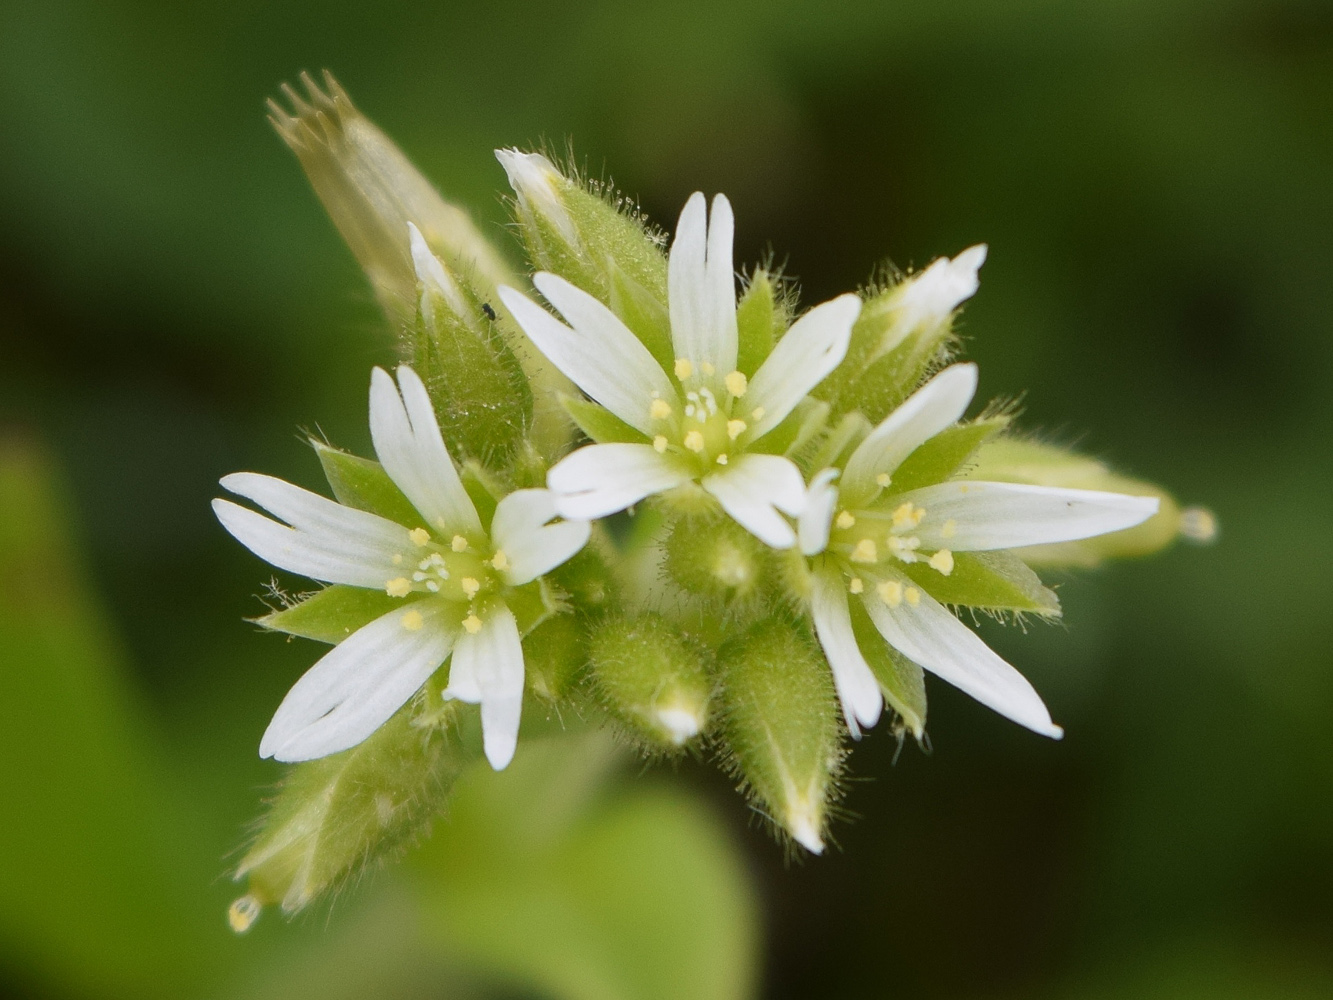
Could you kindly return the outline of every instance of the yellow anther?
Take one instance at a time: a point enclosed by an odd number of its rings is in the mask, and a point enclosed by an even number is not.
[[[235,900],[228,909],[228,921],[231,928],[236,934],[244,934],[251,927],[262,911],[262,905],[256,896],[248,894]]]
[[[470,577],[465,577],[460,580],[460,585],[466,596],[470,601],[480,590],[480,583],[476,578]]]
[[[878,474],[875,478],[877,485],[882,488],[887,488],[891,482],[891,476],[887,473],[883,472]]]
[[[861,594],[864,589],[863,581],[859,578],[854,577],[850,580],[848,589],[851,594]]]
[[[409,538],[416,546],[423,547],[430,541],[430,534],[426,529],[419,527],[409,531]]]
[[[898,530],[919,525],[926,512],[923,508],[914,506],[911,502],[905,502],[897,507],[893,512],[892,517],[893,529]]]
[[[724,380],[725,387],[732,396],[738,398],[744,396],[748,387],[748,382],[747,378],[743,372],[736,370],[727,375]]]
[[[914,552],[920,545],[920,539],[914,536],[905,537],[897,536],[891,536],[886,540],[894,556],[905,562],[914,562],[918,559]]]
[[[462,624],[464,629],[470,634],[475,635],[482,629],[482,620],[474,613],[463,620]]]
[[[954,558],[952,552],[947,549],[940,549],[929,558],[929,565],[947,577],[951,573],[954,567]]]
[[[744,420],[736,419],[727,421],[727,431],[729,439],[734,441],[747,429],[748,425]]]
[[[686,434],[684,441],[685,448],[696,453],[702,453],[705,447],[705,441],[701,431],[693,430]]]
[[[841,529],[848,529],[855,525],[857,519],[848,511],[844,510],[839,512],[835,520],[836,526]]]
[[[706,376],[712,376],[715,372],[715,366],[711,363],[706,361],[701,363],[700,368],[702,373]]]
[[[451,541],[451,549],[455,552],[464,552],[468,547],[468,540],[461,535],[455,534]]]
[[[491,563],[494,569],[501,571],[506,570],[509,566],[507,556],[503,550],[497,550],[492,558]]]
[[[751,412],[751,418],[757,421],[763,418],[766,411],[763,406],[754,408]]]
[[[677,358],[675,361],[674,370],[676,377],[681,380],[689,378],[693,372],[693,364],[688,358]]]
[[[876,588],[878,596],[890,607],[897,607],[901,604],[903,597],[903,587],[900,582],[891,580],[882,582]]]
[[[395,565],[400,565],[403,561],[403,555],[400,553],[395,553],[392,557],[392,563]]]
[[[904,597],[909,605],[916,606],[920,603],[921,597],[920,591],[914,587],[908,587],[904,592]]]
[[[665,453],[668,445],[668,439],[662,435],[658,435],[654,437],[652,444],[654,450],[660,454]]]
[[[401,623],[404,628],[409,631],[416,631],[421,629],[424,625],[424,619],[419,611],[413,609],[404,613],[401,619]]]
[[[716,460],[716,464],[724,466],[728,464],[728,457],[726,453],[722,453],[717,456]]]
[[[673,410],[669,403],[661,399],[654,399],[650,407],[650,416],[654,419],[662,420],[672,415]]]
[[[857,543],[849,557],[852,562],[865,563],[875,563],[878,558],[877,547],[874,539],[864,538]]]
[[[386,581],[385,588],[387,595],[393,597],[405,597],[411,590],[411,585],[409,580],[405,577],[400,576]]]
[[[947,539],[955,536],[957,525],[956,519],[948,519],[943,523],[941,530],[941,536]]]

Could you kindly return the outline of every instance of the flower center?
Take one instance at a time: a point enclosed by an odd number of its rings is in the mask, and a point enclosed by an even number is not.
[[[745,436],[751,423],[763,416],[762,411],[748,412],[741,401],[749,387],[746,377],[741,371],[734,371],[721,378],[710,364],[697,365],[689,359],[676,359],[674,371],[680,386],[680,396],[672,401],[654,396],[649,408],[654,430],[653,447],[660,453],[671,453],[686,458],[695,466],[700,477],[727,465],[732,458],[744,450]]]
[[[853,567],[882,565],[895,561],[901,563],[925,562],[943,575],[949,575],[954,567],[953,554],[948,548],[940,548],[932,553],[922,552],[921,541],[916,532],[928,512],[924,508],[905,501],[891,510],[881,511],[856,511],[842,510],[835,516],[830,539],[830,549],[842,555]],[[942,531],[946,538],[952,533],[951,522],[946,522]],[[863,586],[861,581],[854,577],[853,584]]]
[[[508,556],[501,550],[480,547],[458,533],[447,540],[437,539],[420,526],[409,533],[413,549],[395,555],[392,562],[403,569],[401,575],[385,580],[385,592],[394,597],[405,597],[414,592],[431,593],[450,601],[472,603],[478,596],[495,592],[504,584],[499,573],[508,567]]]

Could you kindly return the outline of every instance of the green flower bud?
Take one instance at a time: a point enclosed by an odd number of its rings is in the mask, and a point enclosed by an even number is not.
[[[738,346],[737,368],[749,378],[754,375],[792,321],[790,304],[771,274],[766,269],[758,269],[751,278],[737,306]]]
[[[729,517],[714,513],[710,516],[683,516],[674,522],[665,546],[665,568],[671,579],[686,591],[731,601],[744,600],[755,595],[768,564],[769,547]]]
[[[588,651],[594,682],[607,709],[650,748],[677,750],[702,731],[707,724],[713,687],[698,651],[661,616],[646,614],[630,619],[609,619],[594,627]]]
[[[524,638],[523,643],[526,683],[528,690],[545,702],[556,705],[567,703],[573,695],[584,675],[587,662],[587,648],[585,626],[572,615],[557,615],[546,620]]]
[[[1171,495],[1156,485],[1116,474],[1102,462],[1058,446],[1031,440],[1000,438],[979,447],[966,478],[1054,487],[1096,490],[1159,498],[1159,512],[1135,527],[1082,540],[1012,550],[1026,563],[1042,567],[1095,566],[1106,559],[1145,556],[1161,549],[1179,537],[1204,544],[1213,540],[1217,532],[1216,519],[1204,508],[1182,508]]]
[[[666,302],[666,261],[661,238],[648,229],[633,203],[608,188],[587,188],[559,171],[548,158],[540,154],[508,149],[495,152],[516,194],[516,222],[534,268],[557,274],[616,309],[611,295],[617,280],[621,285],[616,302],[625,312],[620,316],[640,337],[645,296],[664,307]]]
[[[452,453],[463,453],[493,467],[507,464],[526,435],[532,416],[532,395],[519,362],[474,293],[433,254],[415,225],[409,223],[412,253],[421,288],[417,320],[409,335],[410,363],[424,381],[434,402],[443,436]]]
[[[838,796],[838,779],[844,758],[838,704],[829,668],[810,641],[785,622],[767,619],[723,647],[719,659],[723,730],[731,769],[764,814],[811,853],[822,853],[830,805]]]
[[[234,878],[247,881],[248,892],[233,903],[228,915],[234,931],[245,932],[265,906],[278,905],[290,916],[371,866],[384,863],[419,837],[441,808],[461,768],[480,755],[480,747],[445,737],[457,714],[457,703],[440,701],[438,686],[431,684],[371,736],[353,749],[291,767],[264,817],[255,840],[237,868]]]

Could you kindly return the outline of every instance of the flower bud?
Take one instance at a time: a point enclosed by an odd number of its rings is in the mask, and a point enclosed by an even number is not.
[[[469,752],[457,739],[446,739],[444,730],[457,712],[453,703],[441,703],[438,690],[430,686],[362,743],[346,751],[290,767],[251,846],[237,868],[234,878],[247,880],[248,892],[233,904],[228,916],[235,931],[246,931],[263,907],[277,904],[290,916],[372,865],[382,863],[417,838],[440,809],[463,766],[480,753],[480,746]]]
[[[722,648],[719,660],[723,728],[732,770],[764,813],[811,853],[822,853],[830,803],[838,796],[837,781],[844,760],[837,699],[828,666],[809,640],[784,621],[764,620]]]
[[[565,704],[574,693],[584,674],[587,661],[585,626],[571,614],[554,615],[545,621],[524,638],[523,645],[526,683],[528,690],[549,704]]]
[[[790,306],[773,277],[767,270],[759,269],[753,274],[737,305],[738,347],[737,369],[749,377],[753,376],[792,321]]]
[[[1159,498],[1159,512],[1135,527],[1082,540],[1011,550],[1029,565],[1039,567],[1095,566],[1106,559],[1145,556],[1163,548],[1181,535],[1195,542],[1210,542],[1216,533],[1216,521],[1211,513],[1198,507],[1183,511],[1173,497],[1158,486],[1115,473],[1102,462],[1061,447],[1032,440],[1001,438],[983,444],[977,451],[966,478],[1064,488],[1085,489]]]
[[[722,598],[729,601],[742,600],[755,595],[767,565],[768,547],[728,516],[682,516],[675,521],[665,546],[665,568],[671,579],[687,592]]]
[[[986,258],[987,246],[977,244],[952,259],[940,258],[922,271],[868,295],[854,330],[844,362],[814,393],[832,404],[834,415],[859,409],[872,423],[878,423],[916,388],[926,374],[946,359],[954,345],[953,320],[957,308],[978,289],[977,271]]]
[[[441,431],[452,453],[475,457],[488,466],[506,465],[526,435],[533,411],[533,397],[517,358],[496,330],[496,324],[469,291],[431,250],[417,227],[409,222],[411,252],[420,290],[417,317],[408,339],[412,365],[427,386],[439,416]]]
[[[648,230],[633,203],[610,190],[589,189],[559,171],[546,156],[512,149],[495,151],[516,194],[516,220],[534,269],[555,273],[611,306],[613,275],[618,268],[628,280],[664,305],[666,301],[666,261],[661,240]]]
[[[630,619],[608,619],[593,629],[588,651],[594,682],[607,709],[650,747],[675,751],[705,729],[713,688],[698,652],[659,615],[646,614]]]

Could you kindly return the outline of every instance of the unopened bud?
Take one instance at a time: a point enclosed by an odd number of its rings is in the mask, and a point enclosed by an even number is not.
[[[574,692],[585,671],[587,659],[585,626],[568,613],[550,617],[525,637],[523,643],[526,685],[530,691],[547,703],[558,704],[566,702]]]
[[[751,278],[737,306],[738,348],[737,369],[748,377],[752,377],[770,353],[791,322],[790,312],[772,277],[767,271],[759,269]]]
[[[666,542],[665,569],[675,583],[688,592],[720,597],[729,600],[744,599],[754,595],[762,579],[770,549],[729,517],[716,516],[683,516],[676,521]]]
[[[837,781],[843,759],[838,703],[829,668],[812,644],[786,623],[773,619],[759,623],[723,647],[719,658],[723,728],[733,770],[765,814],[811,853],[822,853],[830,803],[837,797]]]
[[[660,616],[648,614],[631,619],[608,619],[593,630],[588,654],[597,688],[607,708],[650,746],[671,751],[683,746],[701,732],[707,724],[713,687],[697,651]]]

